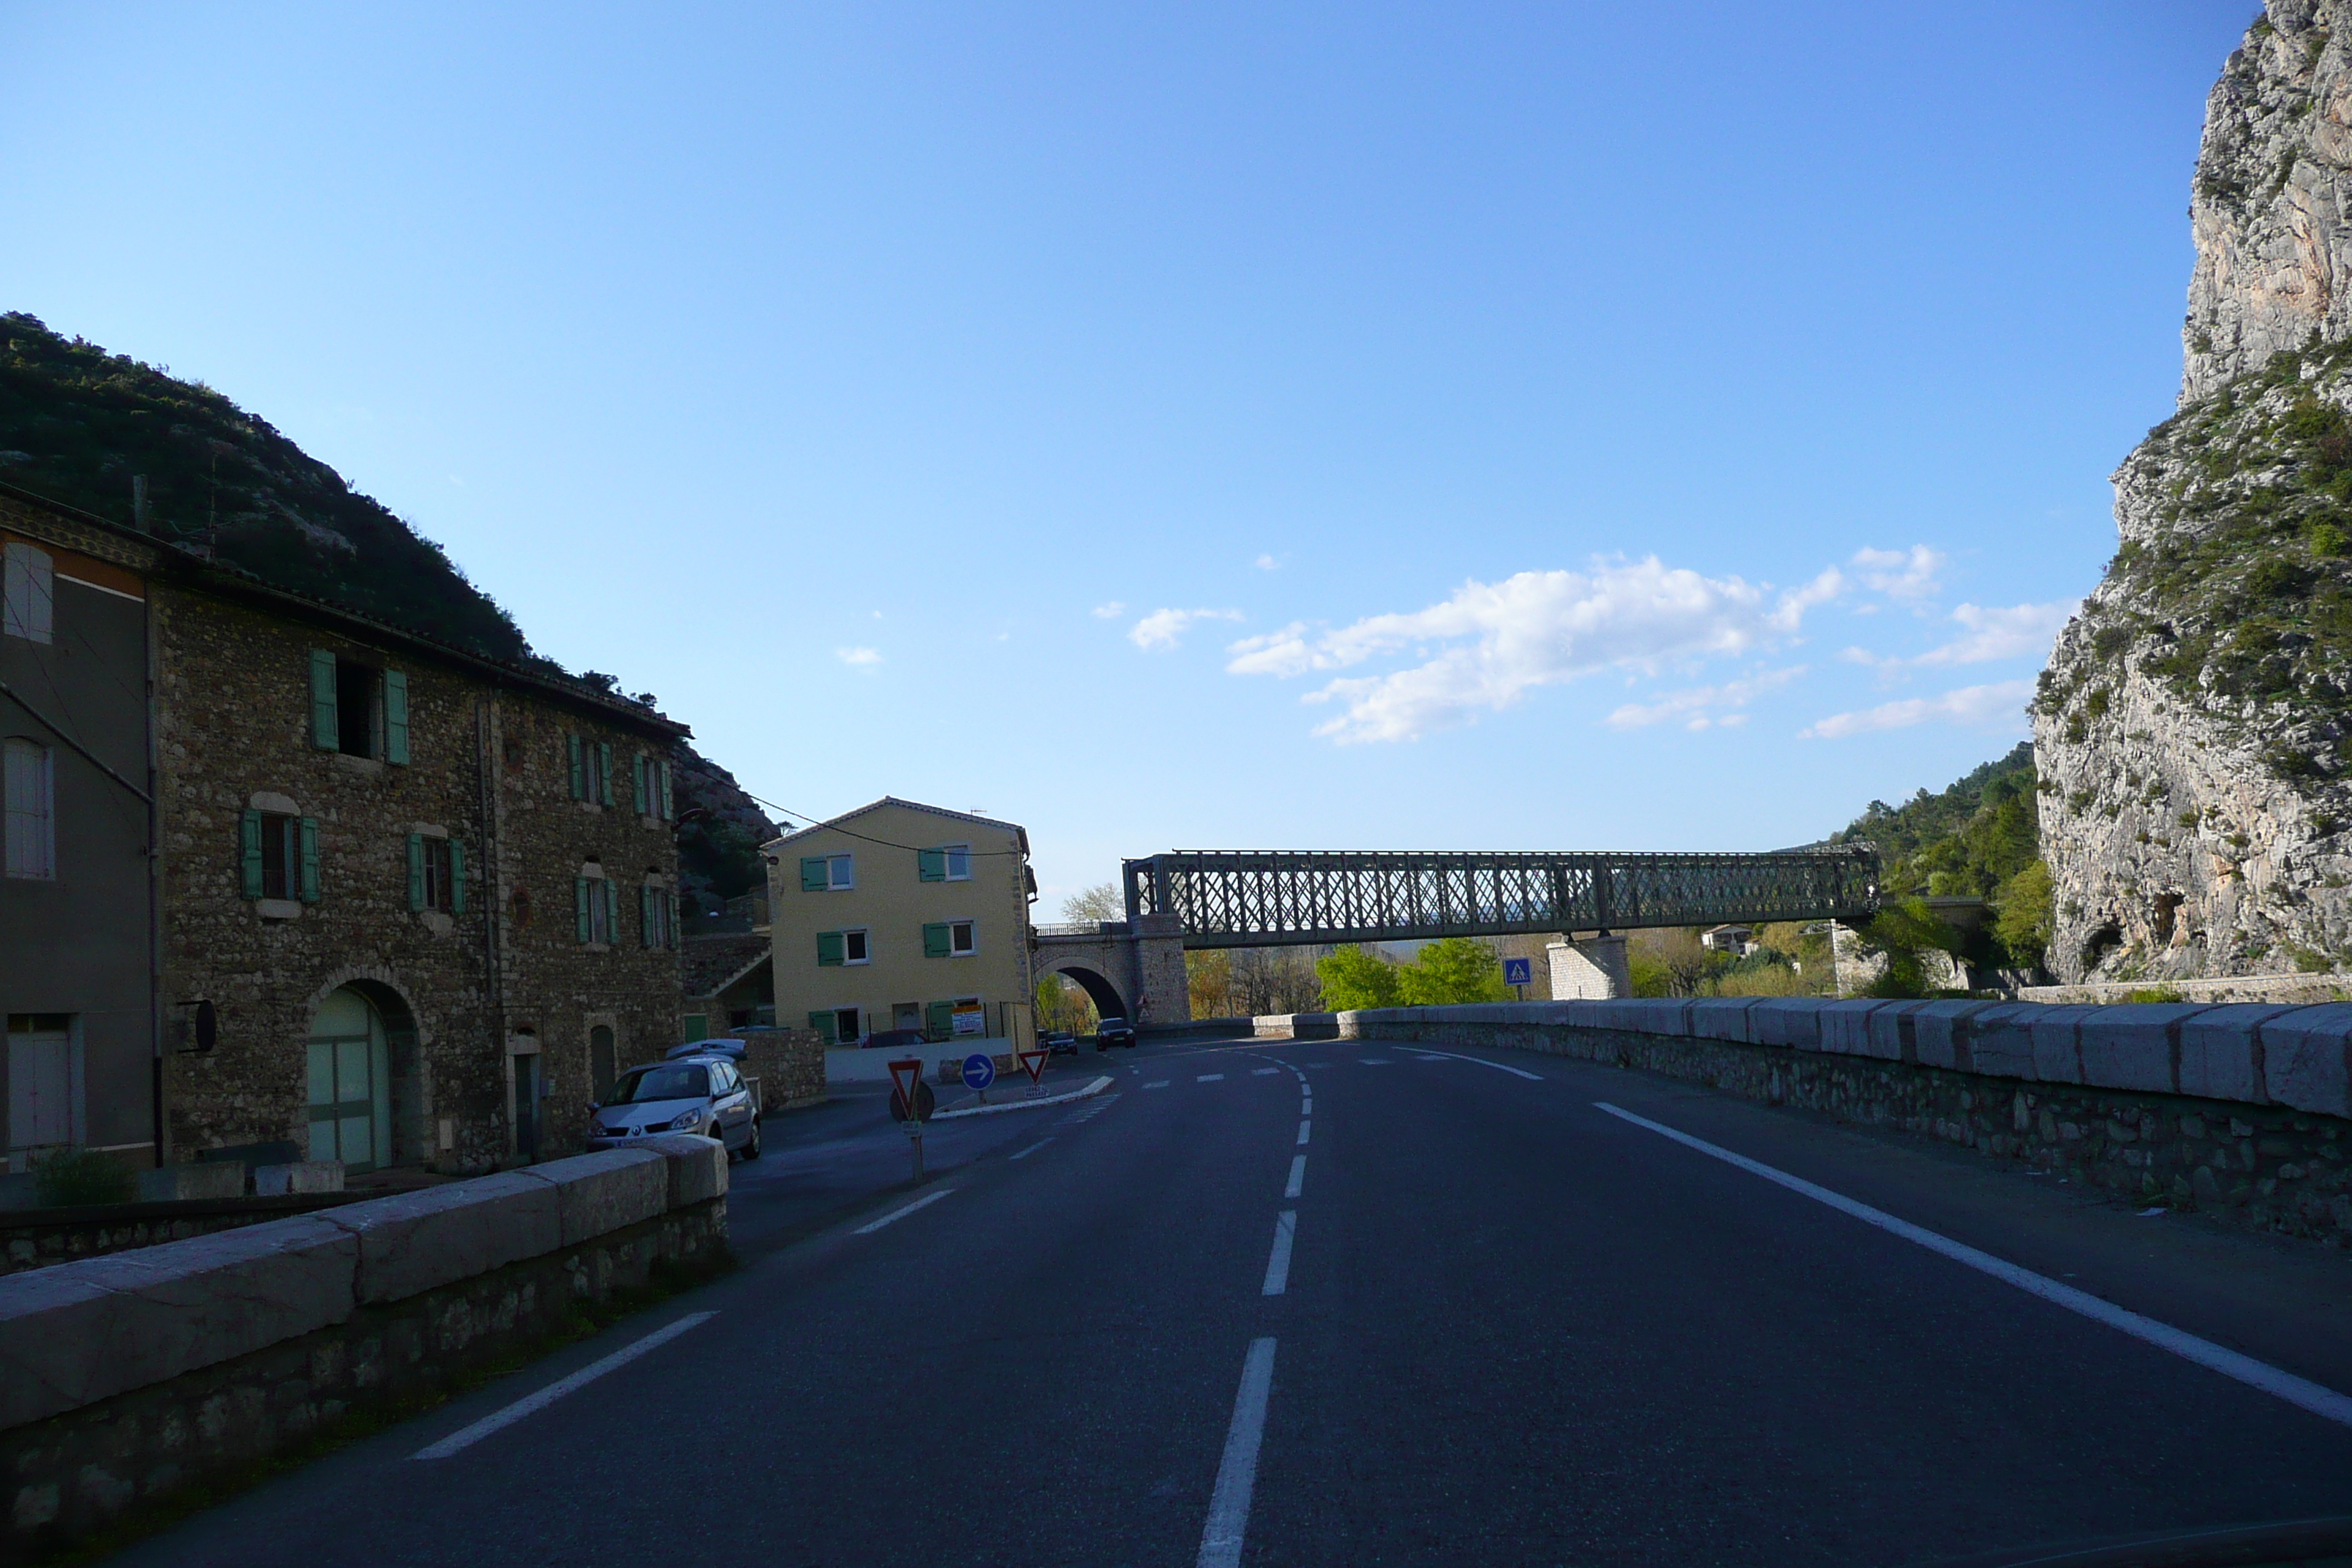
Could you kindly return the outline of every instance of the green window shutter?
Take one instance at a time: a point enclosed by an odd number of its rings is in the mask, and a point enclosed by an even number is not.
[[[634,784],[633,805],[639,814],[648,816],[656,815],[653,797],[649,784],[649,760],[645,753],[640,752],[634,754]]]
[[[709,1036],[708,1016],[703,1014],[688,1014],[683,1016],[684,1034],[684,1044],[705,1039]]]
[[[845,957],[844,933],[836,931],[816,933],[817,961],[820,966],[841,966]]]
[[[566,738],[568,752],[571,797],[575,800],[587,799],[583,741],[577,734],[567,734]]]
[[[298,819],[299,849],[299,874],[298,895],[301,901],[314,903],[320,900],[320,886],[317,818],[307,816]]]
[[[657,763],[659,791],[659,816],[665,820],[674,819],[673,775],[670,763],[665,759]]]
[[[922,929],[925,957],[950,956],[950,935],[949,924],[944,922],[926,923]]]
[[[832,1011],[814,1011],[808,1015],[808,1026],[819,1034],[824,1045],[829,1047],[838,1044],[837,1023],[836,1016]]]
[[[941,1001],[930,1003],[927,1009],[927,1032],[933,1041],[944,1041],[952,1036],[953,1002]]]
[[[409,711],[407,679],[404,671],[386,670],[383,676],[385,729],[385,762],[404,766],[409,763]]]
[[[654,947],[653,889],[640,884],[639,900],[640,946]]]
[[[262,817],[258,810],[247,809],[242,813],[239,829],[239,840],[242,897],[257,900],[263,896]]]
[[[592,933],[590,905],[591,879],[584,877],[575,877],[575,907],[577,941],[584,944],[590,941]]]
[[[598,794],[599,803],[607,806],[614,805],[612,749],[609,742],[596,742],[601,765]]]
[[[802,891],[825,891],[828,886],[825,857],[803,857],[800,861]]]
[[[466,880],[464,850],[460,841],[453,837],[449,841],[451,888],[451,909],[453,913],[461,914],[466,911]]]
[[[413,833],[407,836],[407,885],[408,907],[413,912],[425,909],[425,872],[424,835]]]
[[[680,948],[682,941],[682,932],[676,893],[666,889],[661,895],[664,900],[667,918],[667,946],[672,949]]]
[[[940,882],[946,880],[946,855],[943,850],[934,849],[918,850],[919,880],[926,882]]]
[[[310,649],[311,738],[314,748],[331,751],[339,749],[340,735],[336,688],[336,658],[331,650]]]

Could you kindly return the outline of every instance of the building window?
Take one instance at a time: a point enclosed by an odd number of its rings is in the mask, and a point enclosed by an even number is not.
[[[408,835],[408,885],[410,910],[456,915],[465,911],[464,875],[465,864],[462,845],[453,838],[421,833]]]
[[[612,784],[613,761],[611,744],[573,734],[566,736],[572,799],[608,806],[613,805]]]
[[[614,887],[598,868],[591,868],[575,879],[575,908],[577,941],[587,944],[608,945],[613,942],[615,924]]]
[[[668,821],[674,816],[671,769],[667,760],[639,752],[635,760],[635,803],[640,815]]]
[[[5,875],[9,878],[50,880],[56,878],[54,802],[54,759],[52,750],[25,737],[8,737],[5,743]]]
[[[818,1032],[826,1046],[854,1044],[863,1037],[860,1026],[860,1010],[855,1006],[814,1011],[808,1015],[809,1026]]]
[[[847,854],[806,857],[800,859],[803,891],[827,891],[848,890],[855,887],[854,856]]]
[[[528,887],[518,887],[510,897],[510,917],[512,923],[517,930],[526,930],[530,927],[532,919],[532,901]]]
[[[969,921],[956,921],[928,923],[923,928],[924,950],[926,957],[958,956],[971,955],[977,952],[975,922]]]
[[[866,929],[817,932],[817,963],[822,966],[863,965],[869,963],[868,932]]]
[[[958,881],[970,879],[971,851],[970,844],[945,846],[918,852],[919,879],[924,881]]]
[[[676,946],[677,942],[676,895],[667,889],[650,882],[640,887],[640,922],[642,945],[647,948],[665,948]]]
[[[508,735],[502,739],[502,756],[504,770],[509,776],[519,777],[525,772],[526,749],[520,738]]]
[[[244,897],[250,900],[319,901],[320,890],[317,819],[248,808],[243,815],[240,826],[240,858]]]
[[[5,1142],[12,1152],[82,1142],[82,1065],[73,1015],[13,1014],[6,1016],[7,1124]]]
[[[378,668],[323,649],[310,650],[311,739],[316,749],[375,759],[403,766],[409,763],[409,701],[405,672]]]
[[[52,639],[54,590],[52,557],[37,547],[23,542],[9,542],[5,548],[5,634],[47,645]]]

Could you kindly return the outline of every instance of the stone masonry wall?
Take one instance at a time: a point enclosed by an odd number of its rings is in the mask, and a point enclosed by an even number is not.
[[[552,1091],[544,1108],[541,1154],[578,1147],[587,1111],[586,1030],[604,1022],[630,1047],[675,1037],[678,987],[676,952],[638,946],[635,887],[646,877],[675,879],[670,828],[631,809],[629,757],[662,743],[583,702],[575,709],[520,685],[499,690],[477,671],[357,624],[310,624],[201,591],[158,587],[161,796],[164,818],[165,1003],[183,1020],[199,999],[217,1009],[217,1047],[165,1059],[171,1153],[280,1139],[307,1143],[306,1041],[318,1004],[347,983],[366,990],[392,1029],[393,1163],[472,1172],[513,1159],[509,1047],[537,1048]],[[408,676],[411,761],[404,766],[313,748],[310,730],[309,653],[320,647]],[[320,899],[271,912],[242,895],[238,821],[268,796],[319,822]],[[415,831],[442,831],[464,847],[466,908],[454,916],[408,908],[407,838]],[[574,937],[572,878],[593,858],[622,879],[620,942],[584,947]],[[567,731],[611,742],[615,755],[616,806],[590,806],[569,799]]]

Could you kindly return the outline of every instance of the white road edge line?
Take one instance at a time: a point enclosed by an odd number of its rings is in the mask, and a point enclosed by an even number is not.
[[[1272,1336],[1254,1340],[1246,1355],[1228,1436],[1213,1493],[1197,1561],[1198,1568],[1239,1568],[1267,1407],[1276,1342]]]
[[[938,1201],[951,1194],[954,1188],[943,1188],[918,1199],[856,1229],[853,1234],[861,1236],[870,1234]]]
[[[1049,1136],[1023,1150],[1009,1156],[1010,1161],[1018,1161],[1034,1153],[1054,1141],[1053,1137]]]
[[[690,1313],[546,1386],[530,1395],[467,1426],[411,1456],[415,1460],[426,1461],[449,1458],[486,1437],[533,1414],[583,1386],[677,1338],[717,1315],[713,1310]]]
[[[1533,1081],[1542,1081],[1542,1075],[1476,1057],[1425,1049],[1418,1047],[1408,1047],[1404,1048],[1419,1051],[1424,1057],[1465,1061],[1485,1066]]]
[[[1307,1156],[1301,1154],[1294,1156],[1284,1194],[1286,1198],[1296,1199],[1301,1195]]]
[[[1297,1212],[1293,1210],[1279,1213],[1261,1295],[1269,1297],[1282,1295],[1286,1290],[1296,1231]]]
[[[1779,1170],[1605,1102],[1595,1102],[1596,1108],[1827,1205],[2044,1300],[2336,1423],[2352,1427],[2352,1397],[2107,1301]]]
[[[1308,1143],[1311,1126],[1311,1120],[1303,1119],[1300,1124],[1297,1141],[1297,1146],[1304,1146]]]

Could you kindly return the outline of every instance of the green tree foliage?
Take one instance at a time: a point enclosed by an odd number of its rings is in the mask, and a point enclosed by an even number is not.
[[[1886,967],[1866,994],[1874,997],[1918,998],[1930,994],[1930,981],[1924,957],[1929,952],[1959,952],[1962,944],[1958,933],[1931,912],[1923,900],[1915,896],[1883,908],[1861,933],[1864,951],[1885,955]]]
[[[2029,962],[2039,963],[2052,938],[2054,921],[2053,883],[2046,863],[2037,858],[2006,881],[1996,895],[1995,936],[2009,952]]]
[[[61,1149],[38,1159],[33,1167],[36,1201],[42,1206],[75,1206],[131,1202],[136,1195],[136,1180],[131,1170],[110,1155],[84,1148]]]
[[[1325,1006],[1333,1011],[1348,1011],[1400,1005],[1399,966],[1365,946],[1343,946],[1318,961],[1316,966]]]
[[[1106,882],[1081,890],[1066,898],[1061,905],[1064,921],[1076,923],[1126,921],[1127,915],[1123,893],[1115,883]]]
[[[134,523],[133,476],[147,479],[149,526],[162,538],[212,550],[215,558],[279,587],[339,605],[472,652],[514,663],[531,657],[522,634],[504,610],[467,581],[439,548],[375,500],[352,493],[340,475],[219,393],[79,339],[60,338],[30,314],[0,314],[0,479],[124,525]]]
[[[1510,999],[1512,993],[1502,980],[1499,963],[1489,945],[1473,939],[1449,938],[1425,943],[1412,963],[1394,963],[1369,948],[1359,946],[1339,948],[1316,963],[1324,1007],[1336,1011],[1390,1006],[1436,1005]]]
[[[2038,927],[2030,921],[1995,926],[1970,958],[2030,965],[2040,963],[2048,938],[2047,871],[2039,859],[2037,774],[2031,742],[2021,742],[2007,755],[1975,770],[1937,795],[1922,789],[1898,808],[1876,801],[1831,842],[1866,841],[1878,846],[1883,857],[1883,890],[1891,897],[1979,897],[2000,909],[2029,903],[2034,896],[2032,883],[2011,894],[2011,883],[2030,871],[2039,878],[2044,914]]]

